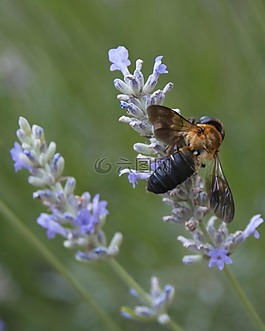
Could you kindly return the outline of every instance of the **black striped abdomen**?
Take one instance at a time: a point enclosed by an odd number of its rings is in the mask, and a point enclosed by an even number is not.
[[[170,190],[174,189],[174,188],[182,183],[195,172],[195,166],[193,158],[191,153],[185,153],[185,154],[179,151],[173,154],[162,162],[160,166],[156,169],[150,177],[147,186],[147,190],[156,194],[165,193]]]

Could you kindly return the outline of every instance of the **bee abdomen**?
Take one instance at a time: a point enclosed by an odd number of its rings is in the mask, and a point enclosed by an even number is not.
[[[157,168],[149,178],[147,186],[147,190],[156,194],[165,193],[170,190],[174,189],[174,188],[182,183],[195,172],[195,164],[193,159],[191,155],[183,153],[179,151],[163,161],[161,165]]]

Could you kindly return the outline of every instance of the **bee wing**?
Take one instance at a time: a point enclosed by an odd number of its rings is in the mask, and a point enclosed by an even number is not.
[[[229,223],[233,220],[234,216],[235,209],[233,197],[228,183],[223,172],[221,164],[217,153],[214,159],[214,164],[211,175],[206,177],[206,189],[210,200],[210,204],[211,208],[217,217],[223,220],[224,222]]]
[[[188,132],[192,130],[197,130],[197,125],[191,123],[179,114],[171,109],[170,108],[158,105],[152,105],[147,108],[148,117],[150,121],[154,128],[154,133],[157,138],[165,143],[169,145],[176,145],[182,133]]]

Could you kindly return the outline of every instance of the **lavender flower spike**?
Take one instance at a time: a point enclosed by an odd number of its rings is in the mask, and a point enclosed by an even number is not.
[[[147,117],[147,107],[152,104],[162,104],[165,98],[165,94],[173,88],[173,84],[169,83],[161,90],[153,91],[158,81],[159,76],[168,72],[166,65],[162,63],[162,56],[156,57],[152,73],[145,84],[144,77],[141,70],[142,70],[143,61],[140,59],[136,60],[135,70],[132,75],[127,68],[130,63],[127,50],[124,46],[120,46],[115,49],[111,49],[109,52],[109,59],[112,64],[110,68],[111,71],[116,70],[120,70],[123,74],[124,81],[117,79],[114,80],[114,85],[122,94],[118,94],[118,100],[126,102],[126,107],[124,103],[121,103],[121,107],[127,109],[128,114],[137,119],[141,119],[137,123],[137,125],[132,125],[132,121],[128,122],[131,126],[134,129],[143,135],[150,136],[151,132],[151,127]]]
[[[217,266],[222,271],[225,265],[233,263],[231,256],[236,248],[245,241],[246,238],[253,234],[255,238],[259,238],[259,234],[256,228],[264,222],[259,213],[258,215],[253,216],[244,231],[237,231],[234,233],[229,233],[227,225],[224,222],[217,226],[217,218],[214,216],[209,219],[206,228],[212,239],[212,243],[209,243],[199,228],[193,229],[190,233],[193,237],[193,239],[189,239],[183,236],[178,236],[177,239],[187,248],[194,252],[197,252],[197,255],[190,255],[183,258],[184,264],[189,264],[200,261],[203,257],[209,260],[209,267]],[[185,194],[183,198],[185,199]]]
[[[122,315],[126,318],[130,318],[136,319],[142,321],[150,321],[155,320],[159,323],[163,325],[169,323],[170,319],[169,315],[167,314],[167,310],[173,299],[175,291],[174,287],[171,285],[165,285],[163,289],[161,289],[158,278],[153,276],[151,279],[151,286],[150,293],[145,295],[149,298],[150,303],[147,305],[135,306],[133,309],[128,307],[122,307],[121,311]],[[131,289],[130,292],[133,296],[138,297],[138,293],[135,289]]]
[[[56,144],[53,142],[47,144],[44,137],[44,130],[35,124],[31,127],[26,119],[21,117],[19,120],[20,129],[16,132],[21,144],[16,142],[11,152],[16,171],[20,170],[24,168],[30,172],[29,183],[40,188],[33,193],[33,197],[41,200],[45,207],[49,209],[50,213],[43,213],[38,217],[37,223],[47,230],[47,238],[51,239],[58,235],[64,238],[64,246],[68,248],[77,249],[76,259],[84,261],[93,261],[111,258],[119,253],[119,248],[122,241],[122,235],[116,232],[108,247],[103,229],[108,212],[107,208],[107,201],[101,200],[98,193],[92,198],[87,191],[80,196],[74,194],[76,183],[74,177],[62,177],[64,166],[64,158],[58,153],[56,153]]]

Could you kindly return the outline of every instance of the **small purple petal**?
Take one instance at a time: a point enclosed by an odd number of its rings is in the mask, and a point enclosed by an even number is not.
[[[37,222],[38,224],[47,229],[47,237],[50,239],[54,238],[56,234],[62,235],[63,237],[67,237],[67,235],[69,232],[70,231],[66,229],[57,222],[55,221],[52,215],[48,215],[48,214],[43,213],[38,217]]]
[[[138,297],[139,295],[137,291],[133,288],[130,288],[129,290],[129,294],[135,297]]]
[[[131,319],[133,318],[133,315],[130,314],[126,311],[121,310],[121,314],[124,318]]]
[[[148,78],[143,88],[143,92],[147,94],[151,92],[157,84],[160,74],[164,74],[168,73],[166,65],[162,64],[162,60],[163,56],[158,56],[155,60],[154,66],[153,67],[153,71],[151,75]],[[164,97],[163,93],[160,92],[157,96],[157,101],[154,95],[152,99],[154,103],[155,99],[156,100],[156,104],[160,99],[160,103]]]
[[[106,258],[107,256],[108,258],[108,253],[106,248],[104,247],[97,247],[99,248],[94,248],[94,249],[87,252],[78,251],[76,255],[77,259],[82,260],[91,260],[93,261]]]
[[[27,169],[27,170],[31,171],[32,167],[28,165],[28,164],[21,160],[20,156],[23,152],[23,150],[20,144],[16,142],[15,143],[13,148],[12,148],[10,152],[13,160],[14,162],[14,167],[16,172],[22,169],[23,168]]]
[[[85,208],[89,205],[91,198],[91,196],[89,192],[84,192],[81,197],[81,201],[80,208]]]
[[[119,70],[122,72],[124,76],[129,74],[129,72],[127,68],[131,63],[127,56],[129,56],[128,51],[124,46],[120,46],[115,49],[110,49],[108,53],[110,63],[111,61],[112,63],[111,67],[110,65],[110,71]]]
[[[153,67],[153,72],[159,74],[165,74],[169,72],[165,69],[168,67],[164,64],[162,64],[162,60],[163,56],[158,56],[155,60],[154,69]]]
[[[256,229],[258,226],[264,222],[264,220],[262,219],[260,214],[257,214],[252,217],[249,223],[243,232],[243,238],[245,239],[251,235],[252,235],[252,233],[257,240],[260,236],[259,232]]]
[[[231,258],[227,256],[228,250],[220,249],[214,249],[209,252],[210,259],[208,267],[209,266],[210,268],[215,265],[220,269],[218,270],[223,270],[226,263],[227,264],[232,264],[233,262]]]
[[[108,210],[106,209],[107,203],[107,202],[103,200],[101,202],[99,199],[99,194],[97,194],[93,199],[93,215],[98,218],[99,218],[108,214]]]
[[[108,214],[108,210],[106,209],[107,203],[106,201],[100,201],[99,198],[99,194],[95,195],[92,202],[90,202],[90,195],[86,193],[86,202],[80,210],[74,220],[74,223],[80,227],[80,230],[82,234],[90,234],[95,232],[95,228],[96,226],[100,221],[101,217],[106,215]]]
[[[95,260],[95,255],[93,251],[90,251],[85,253],[81,251],[78,251],[76,255],[77,259],[82,260]]]
[[[128,169],[123,169],[119,174],[120,176],[126,173],[128,173],[128,180],[132,185],[134,189],[138,183],[138,180],[148,179],[150,177],[150,173],[149,172],[145,173],[137,172],[136,170]]]
[[[85,208],[80,210],[74,221],[76,225],[80,226],[80,230],[83,235],[88,234],[94,233],[96,224],[98,224],[99,220],[91,214],[89,210]]]

